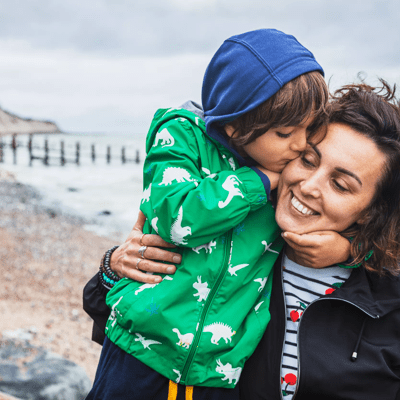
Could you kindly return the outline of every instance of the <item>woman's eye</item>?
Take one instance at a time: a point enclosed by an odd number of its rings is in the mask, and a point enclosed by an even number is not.
[[[291,133],[285,134],[280,132],[276,132],[277,136],[281,138],[289,138],[291,135]]]
[[[348,189],[341,185],[335,180],[334,179],[333,183],[336,189],[342,192],[348,191]]]
[[[313,167],[314,165],[312,161],[308,159],[304,156],[303,157],[302,155],[301,160],[304,166],[309,167]]]

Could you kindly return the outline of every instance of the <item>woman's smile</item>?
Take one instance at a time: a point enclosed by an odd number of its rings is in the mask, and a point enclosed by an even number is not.
[[[307,206],[302,202],[292,193],[291,203],[294,208],[301,214],[305,216],[315,215],[319,214],[317,212],[313,210],[308,206]]]

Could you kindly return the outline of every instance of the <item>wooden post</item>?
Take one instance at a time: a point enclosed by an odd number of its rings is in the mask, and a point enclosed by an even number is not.
[[[93,143],[91,146],[91,158],[93,163],[95,163],[96,156],[95,153],[95,146]]]
[[[80,143],[78,142],[76,142],[76,164],[79,165],[80,163]]]
[[[125,164],[126,162],[125,147],[122,147],[121,152],[121,158],[122,164]]]
[[[135,161],[137,164],[140,163],[139,150],[137,150],[136,153],[136,157]]]
[[[61,141],[60,146],[60,162],[61,166],[64,166],[66,161],[65,158],[65,152],[64,141]]]
[[[12,137],[12,141],[13,157],[13,163],[16,164],[17,164],[17,145],[16,134],[14,133]]]
[[[111,161],[111,146],[107,146],[107,163],[109,164]]]
[[[49,164],[49,151],[48,140],[46,139],[45,138],[44,149],[45,152],[43,160],[44,164],[44,165],[48,166]]]
[[[32,166],[33,157],[32,148],[33,136],[31,133],[29,136],[28,144],[29,160],[29,166]]]

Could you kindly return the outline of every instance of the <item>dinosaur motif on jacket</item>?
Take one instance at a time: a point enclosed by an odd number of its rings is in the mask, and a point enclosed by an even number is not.
[[[218,206],[219,208],[223,208],[227,206],[235,196],[239,196],[243,198],[244,198],[244,196],[238,187],[239,183],[243,183],[234,175],[229,175],[226,179],[222,185],[222,188],[228,191],[228,195],[225,201],[220,201],[218,202]]]
[[[135,341],[138,341],[143,345],[144,349],[148,349],[151,350],[150,345],[157,344],[163,344],[160,342],[148,339],[145,338],[145,337],[138,333],[135,333],[136,336],[138,336],[138,338],[135,338]]]
[[[233,266],[230,264],[229,263],[228,271],[231,275],[232,276],[237,276],[236,272],[241,269],[246,267],[250,265],[248,264],[241,264],[234,266]]]
[[[232,368],[232,364],[228,363],[224,365],[219,359],[215,362],[217,362],[216,372],[225,375],[225,377],[220,379],[224,380],[223,381],[227,380],[230,385],[234,379],[236,385],[240,377],[242,370],[243,369],[239,367],[235,368]]]
[[[191,229],[189,226],[183,227],[182,224],[183,214],[183,210],[182,205],[179,210],[178,215],[176,219],[172,224],[170,233],[171,241],[176,245],[183,245],[187,244],[187,242],[184,238],[185,236],[190,235],[191,235]]]
[[[254,279],[254,282],[258,282],[260,285],[259,289],[258,287],[258,292],[261,292],[264,288],[268,279],[268,277],[264,277],[266,278],[260,278]]]
[[[121,315],[117,309],[116,308],[116,307],[119,303],[122,300],[123,296],[121,296],[116,303],[112,306],[110,315],[108,319],[108,320],[112,321],[112,322],[111,326],[114,327],[116,322],[116,316],[117,312],[120,316]],[[106,327],[106,330],[108,330],[108,327]]]
[[[158,132],[157,132],[153,146],[154,147],[156,147],[158,144],[160,140],[161,142],[161,147],[170,147],[174,145],[175,143],[175,141],[173,137],[166,128],[165,128]]]
[[[198,276],[197,279],[198,279],[197,282],[193,283],[193,288],[199,291],[192,296],[199,296],[198,300],[196,301],[200,302],[207,299],[207,297],[211,289],[209,288],[208,287],[208,283],[206,282],[201,282],[201,276]]]
[[[232,331],[231,327],[225,324],[219,322],[215,322],[217,323],[214,323],[204,327],[203,332],[208,332],[212,333],[211,342],[212,343],[218,345],[219,340],[222,338],[225,340],[225,343],[231,342],[231,338],[236,332],[237,331]]]
[[[188,349],[192,342],[194,337],[195,336],[191,333],[183,334],[183,336],[177,328],[175,328],[171,330],[176,333],[177,333],[179,339],[178,343],[175,343],[178,345]]]
[[[192,248],[193,252],[194,251],[198,254],[201,249],[205,249],[205,252],[211,253],[213,248],[217,247],[216,246],[216,241],[209,241],[211,242]]]
[[[143,196],[141,202],[142,205],[145,201],[146,202],[150,201],[151,191],[151,183],[143,192]]]
[[[146,289],[151,289],[158,285],[163,281],[166,280],[173,280],[173,278],[167,275],[162,279],[162,281],[157,283],[152,284],[148,283],[142,285],[135,291],[135,295],[136,295]]]
[[[198,183],[195,179],[192,178],[190,174],[186,169],[178,167],[168,167],[164,170],[163,175],[163,177],[162,182],[158,185],[162,185],[166,186],[171,185],[174,180],[178,183],[187,182],[194,182],[197,187]]]
[[[269,244],[265,241],[260,242],[263,244],[265,248],[263,254],[267,251],[274,253],[279,254],[279,252],[274,250],[270,249],[270,246],[274,243],[272,242]]]

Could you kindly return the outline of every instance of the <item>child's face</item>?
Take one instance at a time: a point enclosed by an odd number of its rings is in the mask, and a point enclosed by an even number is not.
[[[299,156],[301,152],[305,150],[307,143],[307,129],[314,120],[310,117],[297,126],[281,127],[272,128],[252,142],[243,146],[244,152],[262,166],[268,170],[275,172],[281,172],[288,163]]]

